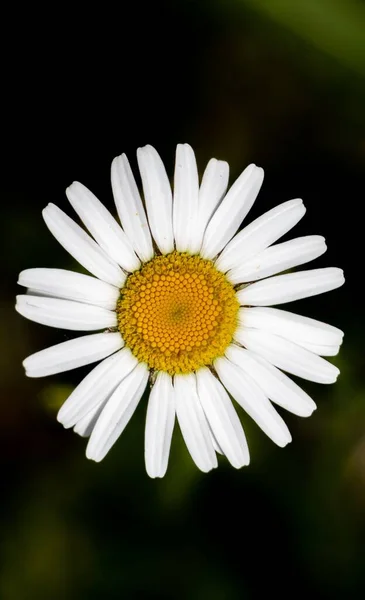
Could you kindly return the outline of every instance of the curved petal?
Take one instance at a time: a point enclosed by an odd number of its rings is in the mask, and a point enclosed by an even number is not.
[[[234,335],[235,339],[242,345],[263,357],[275,366],[300,377],[314,382],[327,384],[335,382],[339,373],[339,369],[324,359],[312,353],[291,341],[261,330],[249,329],[238,329]]]
[[[320,356],[335,356],[339,353],[340,345],[329,345],[311,344],[307,342],[301,342],[300,345],[304,348]]]
[[[208,423],[198,397],[196,386],[196,379],[194,374],[187,375],[174,375],[174,393],[177,418],[181,429],[182,434],[189,452],[198,468],[206,473],[218,465],[216,456],[212,442]]]
[[[18,295],[15,308],[22,316],[36,322],[49,326],[72,330],[82,330],[86,331],[102,329],[117,326],[117,318],[116,313],[97,306],[89,305],[62,299],[37,296],[27,295]]]
[[[136,255],[128,238],[117,222],[110,213],[91,191],[82,184],[78,182],[74,182],[66,190],[67,197],[75,211],[83,222],[101,248],[117,263],[127,271],[132,272],[140,267],[140,262]]]
[[[42,268],[34,268],[22,271],[19,276],[18,284],[32,289],[33,292],[62,298],[93,305],[100,306],[106,309],[115,310],[120,293],[119,289],[105,282],[90,276],[70,271],[60,269]]]
[[[236,469],[249,464],[250,458],[246,438],[241,423],[225,389],[208,368],[203,368],[196,371],[198,396],[213,433],[214,437],[217,441],[219,446],[230,462]]]
[[[227,277],[233,285],[240,283],[259,280],[311,261],[323,254],[327,249],[324,237],[315,235],[302,237],[269,247],[261,253],[238,266],[227,273]]]
[[[114,198],[118,214],[123,228],[136,253],[143,262],[146,262],[152,258],[154,254],[151,235],[142,201],[126,155],[123,154],[113,160],[111,168],[111,180]]]
[[[102,411],[92,432],[86,451],[87,458],[100,462],[104,458],[121,434],[128,423],[136,408],[142,396],[147,384],[149,371],[146,363],[139,363],[129,375],[123,379],[110,398]]]
[[[289,302],[303,298],[320,294],[332,290],[341,286],[344,282],[343,272],[340,268],[330,267],[328,268],[316,269],[280,275],[261,281],[251,284],[236,293],[241,305],[264,306],[279,304]]]
[[[220,357],[213,363],[223,384],[232,396],[266,434],[271,439],[279,446],[283,447],[291,441],[291,435],[285,423],[273,407],[271,403],[261,389],[250,376],[246,373],[238,366],[230,361],[226,358]]]
[[[249,351],[232,344],[227,349],[226,354],[227,358],[244,370],[256,383],[271,400],[280,406],[296,415],[303,417],[309,417],[316,408],[316,405],[304,390],[303,390],[287,376],[263,358]]]
[[[119,384],[135,367],[138,363],[137,359],[127,347],[108,357],[95,367],[79,384],[70,395],[59,410],[57,417],[58,421],[66,428],[72,427],[79,421],[88,415],[90,411],[104,403]]]
[[[188,144],[178,144],[176,150],[176,155],[174,181],[173,220],[173,225],[176,249],[182,252],[196,253],[200,250],[201,242],[201,236],[197,235],[198,210],[199,184],[197,166],[194,152]]]
[[[202,257],[208,259],[213,259],[224,247],[236,232],[255,201],[263,181],[264,173],[262,169],[253,164],[249,165],[232,186],[212,217],[206,229],[201,250]]]
[[[285,338],[305,347],[309,345],[338,346],[342,343],[343,333],[340,329],[320,321],[283,310],[269,307],[239,308],[239,321],[242,326],[248,328],[261,329]]]
[[[209,162],[204,172],[199,191],[199,199],[198,220],[196,228],[196,235],[199,236],[201,246],[204,233],[208,223],[214,212],[221,201],[227,189],[229,177],[229,166],[227,162],[212,158]]]
[[[211,427],[209,423],[208,422],[210,430],[210,435],[213,447],[216,453],[223,455],[224,455],[224,453],[222,449],[219,445],[217,440],[214,435]]]
[[[172,193],[170,183],[163,163],[157,151],[152,146],[148,145],[137,150],[137,158],[142,181],[145,201],[147,210],[149,225],[154,239],[162,254],[166,254],[174,250],[174,240],[172,222]]]
[[[86,232],[62,211],[56,206],[49,203],[42,213],[47,226],[59,243],[86,269],[100,279],[116,286],[121,287],[126,279],[125,275],[118,265],[108,257],[104,250],[98,246]]]
[[[61,343],[40,351],[28,357],[22,362],[26,372],[27,377],[41,377],[66,371],[98,361],[117,351],[124,345],[120,333],[98,333],[81,337]]]
[[[78,421],[73,428],[74,432],[82,437],[88,437],[90,436],[101,413],[108,399],[103,400],[105,401],[101,401],[96,405],[84,416]]]
[[[261,216],[245,227],[238,233],[233,238],[222,251],[215,264],[218,269],[225,272],[230,269],[239,267],[242,261],[252,257],[264,250],[295,226],[298,221],[302,218],[306,210],[301,199],[295,199],[286,202],[272,209]]]
[[[165,475],[167,468],[175,417],[174,392],[172,384],[172,378],[168,373],[160,371],[157,376],[149,397],[146,419],[145,434],[145,457],[146,471],[151,478],[162,477]]]

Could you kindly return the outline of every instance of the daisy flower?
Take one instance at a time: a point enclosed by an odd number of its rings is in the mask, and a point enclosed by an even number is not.
[[[239,404],[275,444],[283,447],[292,440],[288,429],[272,402],[299,416],[308,417],[317,405],[284,371],[311,381],[328,384],[335,381],[340,370],[321,356],[334,356],[338,351],[344,334],[336,327],[273,306],[329,291],[344,284],[343,271],[334,267],[278,274],[315,259],[326,251],[325,239],[315,234],[272,245],[303,217],[305,210],[301,199],[287,201],[264,214],[236,233],[255,200],[263,181],[263,170],[251,163],[227,192],[229,164],[211,158],[200,183],[194,151],[188,144],[177,145],[173,193],[161,157],[149,144],[136,152],[144,196],[143,201],[125,154],[113,159],[110,179],[121,226],[92,192],[76,181],[66,191],[67,198],[90,234],[52,203],[43,210],[44,221],[55,238],[92,276],[60,269],[36,268],[21,271],[18,283],[28,289],[26,294],[17,296],[16,310],[26,318],[48,326],[79,331],[98,331],[48,348],[26,358],[23,363],[28,377],[46,376],[101,361],[72,392],[57,414],[60,423],[89,439],[85,456],[98,462],[104,458],[126,426],[150,382],[145,431],[145,462],[148,475],[161,478],[166,473],[175,418],[178,422],[187,447],[198,468],[206,472],[217,466],[217,452],[223,454],[236,469],[249,464],[249,452],[244,432],[232,400]]]

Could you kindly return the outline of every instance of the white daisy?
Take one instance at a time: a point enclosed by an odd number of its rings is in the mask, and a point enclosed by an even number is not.
[[[316,407],[312,399],[281,370],[318,383],[333,383],[340,371],[322,357],[336,355],[344,334],[333,326],[270,306],[330,291],[344,284],[342,269],[326,268],[276,275],[283,271],[311,261],[327,250],[322,236],[307,236],[272,245],[301,219],[306,211],[300,199],[291,200],[274,208],[236,233],[256,198],[263,180],[263,169],[250,164],[227,192],[229,164],[213,159],[209,161],[200,186],[194,152],[188,144],[177,145],[173,195],[163,163],[155,149],[148,145],[137,152],[144,194],[143,202],[125,154],[114,159],[110,175],[115,202],[122,227],[88,189],[76,181],[65,191],[70,203],[92,236],[52,203],[43,210],[44,221],[57,240],[94,277],[60,269],[38,268],[22,271],[18,283],[28,288],[26,295],[17,296],[16,310],[25,317],[43,324],[64,329],[100,332],[67,341],[31,355],[23,362],[28,377],[43,377],[102,360],[75,389],[58,412],[58,421],[83,436],[90,436],[85,455],[98,462],[104,458],[129,421],[150,379],[151,389],[148,402],[145,433],[145,463],[150,477],[162,477],[166,471],[176,414],[189,453],[202,472],[217,467],[216,452],[223,453],[236,469],[249,463],[249,453],[243,429],[231,399],[235,400],[276,444],[283,447],[292,440],[288,428],[271,401],[299,416],[309,416]]]

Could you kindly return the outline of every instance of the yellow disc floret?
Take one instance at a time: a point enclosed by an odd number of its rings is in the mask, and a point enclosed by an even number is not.
[[[151,369],[166,371],[171,375],[192,372],[205,365],[209,365],[219,356],[223,355],[232,338],[236,327],[239,304],[233,287],[223,274],[216,269],[213,263],[198,256],[175,251],[167,255],[155,257],[140,269],[129,276],[123,289],[117,306],[118,326],[126,345],[141,362],[146,362]]]

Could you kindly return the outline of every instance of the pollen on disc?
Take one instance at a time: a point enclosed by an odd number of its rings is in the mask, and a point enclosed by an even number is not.
[[[215,268],[213,262],[199,257],[175,251],[167,255],[155,257],[129,276],[121,292],[117,307],[118,327],[126,344],[139,361],[144,362],[152,369],[165,371],[172,375],[192,372],[203,366],[211,364],[219,356],[223,355],[232,338],[237,325],[237,319],[239,304],[233,287],[224,275]]]

